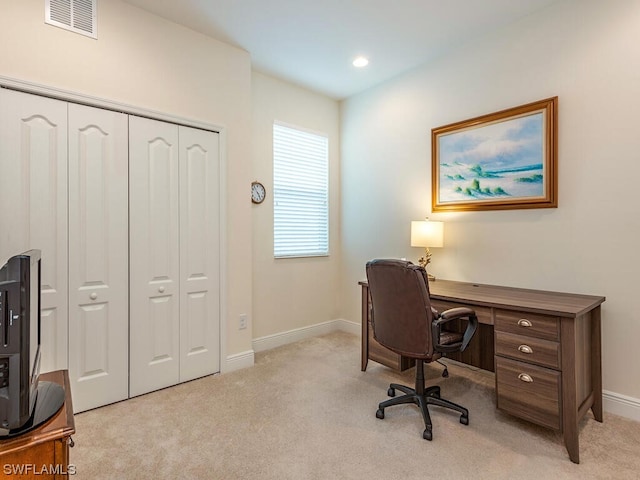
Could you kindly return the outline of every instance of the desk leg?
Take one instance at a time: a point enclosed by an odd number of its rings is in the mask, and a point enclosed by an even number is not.
[[[594,402],[591,408],[595,419],[600,422],[603,422],[603,408],[602,385],[601,360],[601,307],[599,306],[591,312],[591,338],[592,344],[591,367],[592,383]]]
[[[562,429],[564,441],[566,447],[571,461],[579,464],[578,414],[578,403],[576,387],[576,343],[575,345],[576,331],[575,324],[573,319],[563,319],[561,320],[562,366]]]
[[[366,371],[368,363],[368,338],[369,314],[368,295],[369,297],[368,286],[362,286],[361,313],[361,362],[361,371]]]
[[[577,421],[569,428],[568,429],[565,421],[564,439],[565,445],[569,455],[570,459],[573,463],[579,464],[579,447],[578,428]]]

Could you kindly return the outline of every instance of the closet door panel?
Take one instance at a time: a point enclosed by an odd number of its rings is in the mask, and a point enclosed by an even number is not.
[[[74,396],[74,410],[78,412],[128,398],[128,118],[124,114],[69,103],[69,338],[69,370]]]
[[[172,124],[131,116],[130,121],[130,365],[130,394],[134,396],[175,384],[179,382],[179,293],[178,154],[178,127]]]
[[[219,315],[219,222],[219,134],[180,126],[180,246],[180,381],[185,381],[219,371],[220,320]]]
[[[67,238],[67,106],[65,102],[0,88],[0,205],[0,262],[29,249],[40,249],[42,254],[41,327],[41,372],[67,368],[68,303]]]

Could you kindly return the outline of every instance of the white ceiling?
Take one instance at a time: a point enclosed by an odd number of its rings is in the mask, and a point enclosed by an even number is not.
[[[251,54],[253,68],[339,99],[355,94],[426,62],[458,46],[541,9],[560,0],[123,0],[128,3],[245,50]],[[350,64],[356,55],[365,55],[371,60],[368,67],[357,69]]]

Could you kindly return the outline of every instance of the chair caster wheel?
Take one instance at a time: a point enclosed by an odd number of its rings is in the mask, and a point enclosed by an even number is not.
[[[423,433],[423,439],[430,441],[432,440],[432,431],[429,429],[425,429]]]
[[[387,392],[388,396],[391,397],[395,397],[395,389],[390,387]]]
[[[464,425],[468,425],[469,424],[469,420],[468,416],[462,415],[460,418],[460,423]]]
[[[378,409],[376,413],[376,417],[379,419],[383,419],[385,418],[384,411],[385,410],[379,409]]]
[[[449,373],[447,368],[444,368],[446,369],[442,372],[442,376],[443,378],[447,378],[449,377]]]

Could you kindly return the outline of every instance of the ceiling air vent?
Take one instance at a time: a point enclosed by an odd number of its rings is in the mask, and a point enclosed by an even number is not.
[[[97,0],[45,0],[45,23],[55,26],[97,39]]]

